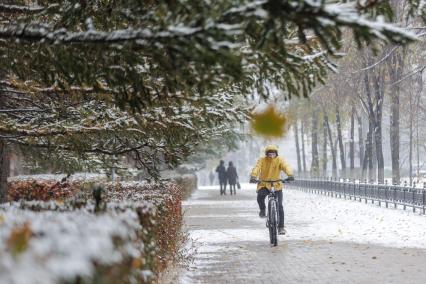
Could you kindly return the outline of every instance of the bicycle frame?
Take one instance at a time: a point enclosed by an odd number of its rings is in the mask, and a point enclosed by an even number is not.
[[[269,192],[268,197],[267,195],[268,200],[268,204],[269,206],[270,202],[275,202],[276,207],[278,207],[277,204],[278,201],[276,196],[275,194],[276,190],[275,192],[275,187],[273,186],[271,186],[271,190]],[[268,214],[267,216],[267,228],[268,226]],[[268,213],[269,215],[269,211],[268,209]],[[278,220],[279,222],[279,219]]]
[[[277,198],[275,194],[275,189],[273,186],[268,196],[268,206],[267,221],[266,221],[269,232],[270,238],[270,244],[274,246],[277,246],[278,242],[277,232],[278,228],[278,225],[280,221],[280,217],[278,211],[278,203]]]

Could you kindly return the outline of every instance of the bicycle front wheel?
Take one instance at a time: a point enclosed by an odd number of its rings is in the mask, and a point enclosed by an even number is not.
[[[278,225],[276,200],[272,199],[268,201],[268,215],[269,231],[270,241],[271,245],[276,246],[277,246],[277,227]]]

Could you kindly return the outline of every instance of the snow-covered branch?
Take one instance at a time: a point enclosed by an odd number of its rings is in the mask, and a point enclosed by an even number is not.
[[[64,28],[53,30],[49,25],[41,24],[30,24],[23,23],[0,27],[0,38],[7,39],[18,39],[28,41],[39,41],[58,44],[79,43],[115,43],[131,41],[137,41],[137,45],[152,45],[146,41],[158,40],[159,41],[167,39],[193,37],[201,33],[205,33],[211,30],[219,29],[227,33],[231,30],[241,30],[241,26],[236,26],[229,28],[218,24],[214,25],[193,27],[187,26],[170,27],[166,30],[157,31],[147,28],[140,28],[136,29],[132,28],[123,29],[119,29],[112,31],[108,31],[92,30],[77,32],[70,31]]]
[[[46,110],[31,108],[23,108],[19,109],[0,109],[0,113],[12,113],[29,112],[43,112]]]
[[[36,13],[44,11],[46,8],[42,6],[35,5],[31,6],[12,5],[4,4],[0,4],[0,13]]]
[[[368,70],[373,68],[379,65],[387,59],[398,47],[401,47],[397,45],[398,46],[394,46],[385,56],[384,55],[381,59],[374,63],[366,67],[364,67],[356,71],[355,71],[351,73],[356,73]]]

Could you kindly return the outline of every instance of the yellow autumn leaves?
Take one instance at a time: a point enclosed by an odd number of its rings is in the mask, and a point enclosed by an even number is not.
[[[286,132],[286,124],[288,123],[288,119],[285,114],[279,111],[273,106],[269,105],[264,111],[252,113],[251,127],[255,133],[268,138],[276,138],[284,136]]]
[[[26,250],[29,244],[30,239],[33,234],[29,223],[27,222],[25,223],[17,226],[13,228],[9,236],[6,241],[6,245],[14,257]],[[0,215],[0,225],[2,225],[5,221],[4,215]]]
[[[11,252],[15,256],[24,251],[27,249],[32,233],[29,223],[25,223],[21,226],[19,226],[13,229],[7,240],[7,245]]]

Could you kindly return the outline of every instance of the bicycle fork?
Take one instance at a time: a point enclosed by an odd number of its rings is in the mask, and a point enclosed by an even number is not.
[[[274,193],[273,192],[268,195],[267,217],[266,220],[266,227],[269,228],[270,206],[271,201],[273,201],[275,204],[275,211],[278,212],[278,206],[276,197]],[[278,226],[279,220],[279,219],[276,219],[276,222]],[[278,215],[277,217],[279,218],[279,214],[276,215]]]

